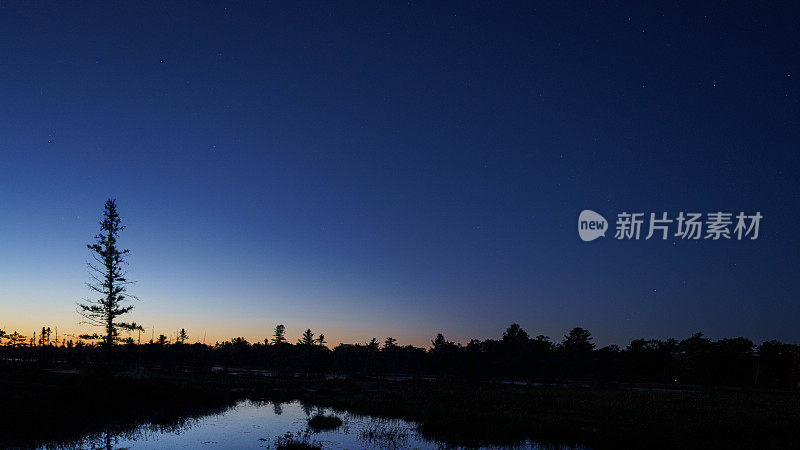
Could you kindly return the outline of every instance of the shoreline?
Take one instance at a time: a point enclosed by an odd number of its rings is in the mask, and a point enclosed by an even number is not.
[[[630,447],[638,446],[667,448],[690,447],[789,447],[800,440],[800,393],[792,391],[718,390],[670,392],[590,387],[562,387],[444,381],[397,381],[360,379],[332,380],[309,378],[270,378],[228,374],[149,372],[140,371],[136,376],[118,376],[108,380],[81,374],[65,374],[38,370],[6,371],[0,382],[0,397],[6,405],[26,405],[7,416],[0,445],[25,446],[76,439],[89,433],[129,428],[142,423],[167,423],[218,412],[243,399],[283,402],[295,400],[371,416],[398,418],[419,424],[420,435],[456,446],[509,445],[528,439],[542,444],[587,446],[593,448]]]

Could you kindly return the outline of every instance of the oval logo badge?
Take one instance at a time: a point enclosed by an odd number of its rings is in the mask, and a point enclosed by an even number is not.
[[[608,227],[608,223],[603,216],[591,210],[584,210],[579,214],[578,223],[578,232],[581,239],[587,242],[592,241],[600,237],[604,237]]]

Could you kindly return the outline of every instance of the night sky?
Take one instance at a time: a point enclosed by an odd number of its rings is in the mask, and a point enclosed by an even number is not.
[[[635,338],[682,338],[699,330],[714,338],[739,336],[800,342],[800,183],[800,11],[777,5],[576,3],[550,9],[528,3],[356,2],[213,4],[4,3],[0,3],[0,328],[29,335],[43,324],[70,333],[92,331],[78,324],[75,303],[88,296],[86,262],[106,197],[116,197],[126,226],[121,243],[132,251],[130,269],[140,301],[129,317],[157,335],[185,327],[192,339],[265,338],[276,323],[284,323],[292,341],[308,326],[334,344],[394,336],[403,344],[427,345],[437,331],[456,341],[499,336],[511,321],[557,340],[573,326],[589,328],[598,344],[625,344]],[[614,240],[614,223],[619,212],[668,213],[671,219],[680,212],[763,214],[757,240],[643,240]],[[584,243],[577,234],[577,215],[586,208],[602,213],[613,229],[603,238]]]

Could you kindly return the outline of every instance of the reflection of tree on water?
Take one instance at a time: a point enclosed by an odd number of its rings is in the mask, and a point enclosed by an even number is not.
[[[197,410],[189,416],[173,418],[171,420],[159,423],[134,422],[115,428],[107,428],[102,431],[86,435],[82,438],[48,443],[43,446],[47,448],[80,449],[87,448],[113,450],[124,450],[129,447],[116,446],[119,441],[138,441],[151,439],[161,434],[178,433],[179,431],[192,428],[200,424],[202,418],[208,415],[221,413],[231,408],[228,406],[216,408],[209,408]]]
[[[108,431],[103,433],[103,447],[107,450],[123,450],[128,448],[126,447],[115,447],[118,440],[118,435]],[[93,448],[99,448],[94,446],[93,446]],[[135,432],[130,434],[136,434]]]
[[[232,407],[211,410],[188,417],[169,421],[149,422],[132,422],[124,427],[107,426],[92,434],[69,442],[57,441],[38,444],[45,448],[96,449],[119,450],[141,446],[158,448],[195,447],[199,444],[213,444],[209,447],[240,448],[258,445],[268,448],[292,448],[296,445],[306,445],[298,448],[321,448],[331,443],[349,448],[361,448],[392,449],[429,447],[439,445],[439,441],[429,441],[414,433],[417,424],[399,420],[378,418],[367,415],[360,415],[330,407],[323,407],[295,400],[286,402],[255,400],[241,400]],[[295,428],[308,416],[326,419],[337,419],[340,423],[331,427],[314,427],[310,422],[300,429]],[[259,430],[260,435],[249,434],[253,426]],[[290,419],[269,420],[282,414]],[[222,439],[213,440],[214,436]]]
[[[148,440],[160,434],[176,433],[183,430],[192,428],[200,423],[200,418],[182,418],[173,422],[164,424],[143,424],[134,425],[133,428],[114,430],[108,429],[102,432],[87,437],[67,448],[85,448],[113,450],[124,450],[129,447],[116,446],[119,441],[135,441]]]
[[[190,417],[186,418],[180,418],[168,423],[162,423],[138,424],[129,429],[113,431],[109,430],[84,438],[84,445],[88,445],[94,449],[121,450],[127,449],[127,447],[116,447],[117,443],[121,440],[126,441],[135,441],[148,440],[161,434],[177,433],[182,430],[190,429],[196,426],[201,422],[200,417]],[[80,448],[84,448],[82,444]]]
[[[142,433],[137,429],[126,431],[117,431],[107,430],[93,435],[87,436],[79,442],[64,447],[67,448],[85,448],[113,450],[121,450],[129,448],[127,447],[118,447],[117,444],[120,439],[136,439]]]

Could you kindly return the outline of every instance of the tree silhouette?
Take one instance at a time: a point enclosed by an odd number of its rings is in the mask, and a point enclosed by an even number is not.
[[[379,349],[379,343],[376,338],[372,338],[369,343],[366,344],[368,350],[372,352],[377,352]]]
[[[11,334],[6,336],[9,341],[9,345],[13,347],[16,347],[23,346],[27,338],[16,331],[15,331]]]
[[[325,339],[325,338],[324,334],[321,333],[317,339],[316,338],[316,342],[321,346],[324,346],[327,342]]]
[[[186,331],[182,328],[179,333],[178,336],[177,341],[182,344],[186,342],[189,338],[189,337]]]
[[[104,328],[105,334],[103,341],[106,347],[110,348],[118,338],[120,330],[132,331],[137,330],[143,331],[143,328],[135,323],[117,322],[119,317],[131,311],[135,306],[125,304],[129,298],[136,298],[126,294],[127,286],[132,283],[125,278],[126,272],[123,267],[126,263],[125,258],[129,250],[121,250],[116,246],[119,233],[125,229],[118,214],[115,199],[106,200],[102,221],[100,221],[101,232],[94,236],[96,242],[87,246],[92,252],[93,262],[87,262],[93,282],[86,283],[88,287],[94,292],[102,296],[98,299],[79,304],[79,312],[90,325]]]
[[[51,329],[48,327],[42,327],[38,343],[40,347],[41,346],[44,346],[48,344],[49,344],[51,335]]]
[[[274,336],[272,340],[274,344],[280,344],[285,342],[286,341],[285,334],[285,326],[282,324],[280,324],[275,327],[274,334]]]
[[[330,349],[324,345],[325,337],[321,335],[315,339],[309,328],[297,345],[276,345],[250,344],[242,336],[211,346],[200,343],[185,346],[171,345],[167,336],[162,335],[149,344],[137,345],[130,339],[117,339],[127,344],[124,352],[117,352],[115,362],[133,367],[184,368],[188,365],[198,370],[207,370],[214,365],[249,368],[261,368],[283,374],[304,373],[308,376],[320,376],[324,374],[349,374],[370,377],[392,375],[426,376],[478,380],[525,380],[562,383],[655,383],[778,388],[800,388],[800,346],[778,341],[768,341],[756,347],[752,341],[742,337],[712,340],[698,333],[682,340],[634,339],[624,349],[612,344],[595,350],[590,332],[579,327],[571,330],[558,345],[543,335],[525,339],[526,333],[512,323],[498,339],[473,339],[465,346],[448,340],[439,333],[428,350],[410,345],[398,346],[394,338],[388,338],[381,344],[376,338],[361,344],[340,344]],[[46,327],[32,339],[17,333],[1,332],[0,361],[37,361],[43,365],[58,363],[73,367],[90,366],[105,359],[104,346],[81,340],[54,345]],[[98,341],[102,337],[95,334],[84,338]],[[176,338],[186,340],[179,329]]]
[[[553,344],[548,336],[542,335],[537,335],[531,342],[532,348],[540,353],[543,353],[552,350]]]
[[[528,336],[527,332],[523,330],[519,324],[513,323],[506,330],[503,335],[502,340],[507,343],[517,344],[524,343],[528,341]]]
[[[315,344],[314,333],[309,329],[307,329],[303,334],[301,338],[299,339],[297,343],[301,345],[307,346],[311,346]]]
[[[435,339],[431,341],[432,346],[431,350],[433,351],[437,350],[441,350],[448,346],[449,343],[444,337],[441,333],[438,333]]]
[[[590,342],[592,339],[591,334],[588,330],[578,327],[571,330],[567,336],[566,334],[562,343],[563,347],[567,352],[582,353],[587,353],[593,350],[595,346],[594,344]]]

